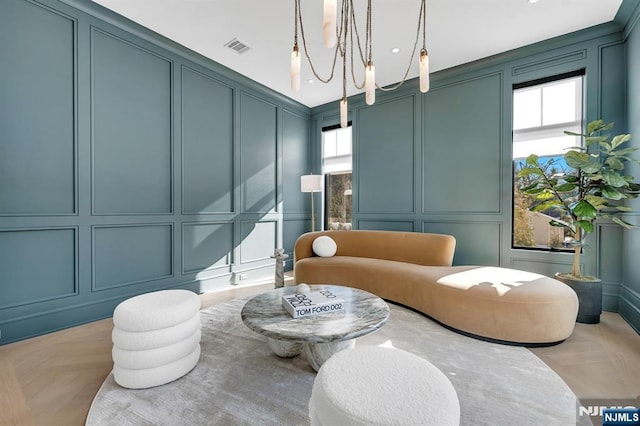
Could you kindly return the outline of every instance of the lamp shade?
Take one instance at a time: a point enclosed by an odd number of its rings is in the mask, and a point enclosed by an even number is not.
[[[312,175],[305,175],[301,176],[301,192],[318,192],[322,191],[322,175],[316,175],[310,174]]]

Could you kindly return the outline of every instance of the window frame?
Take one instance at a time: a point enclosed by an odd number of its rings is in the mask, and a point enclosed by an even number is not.
[[[586,69],[582,68],[577,70],[520,83],[513,84],[512,89],[511,134],[512,132],[511,149],[511,230],[510,245],[512,250],[522,250],[540,252],[545,252],[568,253],[573,252],[573,247],[561,248],[548,246],[544,247],[519,246],[515,245],[515,225],[516,201],[515,193],[517,182],[515,175],[516,171],[516,160],[513,155],[516,136],[518,134],[530,140],[539,140],[541,135],[551,137],[558,136],[558,131],[563,131],[575,126],[577,122],[578,131],[581,132],[584,126],[586,113]],[[561,81],[571,79],[577,77],[581,77],[581,86],[580,90],[576,92],[576,97],[580,96],[580,102],[576,104],[576,114],[580,113],[580,120],[548,125],[542,124],[544,119],[543,112],[544,105],[541,101],[541,125],[536,127],[531,127],[517,130],[513,128],[514,118],[514,95],[516,90],[527,88],[540,87]],[[579,141],[583,146],[584,140]]]

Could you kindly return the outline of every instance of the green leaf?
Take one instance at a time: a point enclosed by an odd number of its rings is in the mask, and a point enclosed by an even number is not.
[[[622,170],[624,169],[624,165],[618,158],[614,157],[610,157],[605,160],[605,163],[609,165],[612,169],[617,170]]]
[[[594,161],[590,159],[589,163],[583,166],[582,168],[583,172],[591,174],[592,173],[597,173],[602,167],[602,165],[596,161]]]
[[[636,147],[629,147],[631,148],[627,148],[616,150],[611,154],[615,154],[617,156],[624,156],[628,154],[630,154],[639,150],[640,148]]]
[[[541,212],[552,209],[562,209],[564,204],[560,203],[557,199],[552,199],[538,205],[530,209],[532,210],[530,211]]]
[[[538,182],[537,181],[529,185],[524,186],[519,188],[520,191],[525,192],[529,191],[532,189],[537,187],[538,186]]]
[[[615,136],[611,142],[612,149],[614,149],[623,143],[627,142],[631,139],[631,135],[629,134],[623,134]]]
[[[587,195],[585,198],[587,202],[588,202],[597,209],[599,209],[607,204],[607,200],[601,197],[593,195]]]
[[[578,217],[584,219],[594,219],[597,214],[597,209],[585,200],[580,200],[571,208],[572,212]]]
[[[564,180],[568,183],[574,183],[578,182],[578,180],[577,176],[572,175],[568,175],[564,177]]]
[[[575,227],[571,223],[558,219],[551,219],[549,223],[551,226],[558,227],[562,227],[567,228],[573,232],[575,232]]]
[[[592,134],[598,132],[607,130],[613,127],[615,123],[610,123],[605,125],[603,120],[599,119],[600,120],[595,120],[588,123],[587,128],[587,134],[591,135]]]
[[[585,233],[590,233],[594,231],[594,224],[590,221],[583,220],[579,220],[574,223],[585,231]]]
[[[628,229],[640,228],[638,227],[640,226],[634,225],[632,224],[623,220],[616,216],[614,216],[610,219],[614,222]]]
[[[629,207],[625,206],[615,206],[616,209],[621,212],[629,212],[633,211],[633,209]]]
[[[618,173],[612,170],[603,170],[601,173],[604,179],[605,183],[612,187],[619,188],[627,185],[627,181]]]
[[[599,146],[604,149],[608,152],[612,149],[610,144],[607,142],[601,141],[603,142],[599,142]]]
[[[590,163],[591,159],[588,154],[584,152],[574,151],[569,151],[564,155],[564,159],[570,167],[572,167],[575,169],[581,169]]]
[[[578,187],[576,184],[572,183],[565,183],[554,187],[554,190],[558,192],[570,192],[574,190]]]
[[[599,131],[605,126],[603,120],[599,119],[600,120],[595,120],[588,123],[587,128],[587,134],[591,134],[595,132]]]
[[[529,190],[525,190],[521,189],[521,191],[522,191],[529,195],[535,195],[540,193],[544,191],[546,189],[543,187],[539,187],[537,188],[533,188]]]
[[[552,192],[545,190],[541,192],[536,196],[537,201],[538,200],[549,200],[555,197],[555,196]]]
[[[604,136],[588,136],[590,137],[585,137],[585,142],[586,146],[590,146],[594,144],[600,144],[601,146],[604,144],[610,148],[610,146],[607,142],[608,137]]]
[[[619,200],[625,198],[626,198],[626,196],[613,187],[609,186],[604,186],[602,189],[602,195],[606,198],[612,200]]]
[[[542,173],[539,169],[526,167],[522,169],[517,173],[517,177],[521,178],[533,175],[542,175]]]
[[[526,164],[534,167],[538,167],[538,161],[539,157],[533,153],[526,158]]]

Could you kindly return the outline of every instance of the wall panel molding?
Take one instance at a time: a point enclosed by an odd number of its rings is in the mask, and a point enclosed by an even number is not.
[[[422,184],[422,214],[448,214],[481,215],[502,213],[503,175],[503,115],[505,111],[503,91],[504,83],[502,71],[490,73],[441,86],[428,92],[423,99]]]
[[[203,221],[201,222],[186,222],[182,224],[182,274],[195,273],[225,268],[229,269],[234,263],[234,248],[235,222],[231,221]],[[192,247],[188,246],[190,242]]]
[[[242,220],[240,224],[241,239],[239,244],[240,250],[240,264],[243,265],[261,261],[271,261],[270,257],[274,252],[277,245],[278,237],[278,220],[250,221],[246,221]],[[260,268],[260,265],[255,266]]]
[[[353,229],[366,230],[385,230],[392,231],[411,232],[415,232],[415,223],[413,220],[395,219],[361,219],[363,218],[357,220],[357,226]]]
[[[493,266],[500,266],[500,260],[502,236],[502,224],[498,222],[462,220],[448,221],[432,221],[422,220],[422,232],[453,235],[456,239],[456,244],[454,260],[454,265],[470,265]]]
[[[92,264],[92,291],[97,292],[122,287],[133,286],[137,284],[169,278],[173,277],[173,247],[174,223],[127,224],[92,226],[92,248],[91,252]]]
[[[512,68],[512,75],[516,76],[543,69],[557,66],[573,62],[581,61],[587,58],[587,49],[582,49],[577,51],[576,51],[551,57],[540,60],[527,63],[523,65],[519,65]]]
[[[183,214],[214,214],[234,212],[234,185],[235,121],[234,115],[235,103],[235,89],[228,85],[210,76],[183,65],[181,69],[181,112],[180,123],[182,135],[181,151],[182,155],[182,193],[181,206]]]
[[[241,91],[240,96],[240,147],[239,151],[240,165],[241,213],[256,213],[263,214],[277,211],[277,188],[278,134],[280,125],[277,120],[278,112],[277,106],[263,99]]]
[[[128,215],[173,214],[173,131],[172,127],[173,105],[173,61],[134,43],[93,26],[90,31],[91,61],[91,160],[92,214],[97,215]],[[129,67],[122,67],[121,63],[128,63]]]
[[[38,3],[29,1],[3,2],[0,20],[0,32],[2,64],[2,78],[0,82],[0,109],[3,113],[3,118],[0,122],[0,140],[4,143],[0,159],[0,216],[26,217],[31,216],[77,216],[78,207],[78,20],[74,17]]]
[[[78,226],[68,227],[39,227],[0,229],[0,310],[15,308],[31,304],[35,305],[50,301],[77,296],[79,292]]]
[[[356,119],[353,138],[354,174],[353,179],[354,185],[353,212],[356,217],[361,214],[391,214],[414,213],[416,208],[415,191],[415,157],[418,141],[416,133],[415,113],[416,107],[415,94],[411,93],[379,102],[372,106],[357,108],[355,112]]]

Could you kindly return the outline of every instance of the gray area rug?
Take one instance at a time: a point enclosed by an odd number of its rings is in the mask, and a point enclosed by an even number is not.
[[[88,426],[109,425],[309,425],[308,404],[315,374],[302,355],[292,359],[281,359],[269,352],[265,339],[248,329],[240,320],[240,310],[247,299],[237,299],[202,310],[202,354],[198,365],[186,376],[166,385],[144,390],[130,390],[119,387],[109,375],[94,399],[86,422]],[[499,345],[466,337],[448,330],[418,313],[390,304],[391,314],[387,324],[375,333],[357,340],[357,345],[388,345],[414,353],[428,360],[446,374],[454,385],[461,402],[461,425],[576,425],[576,397],[560,377],[529,351],[520,347]]]

